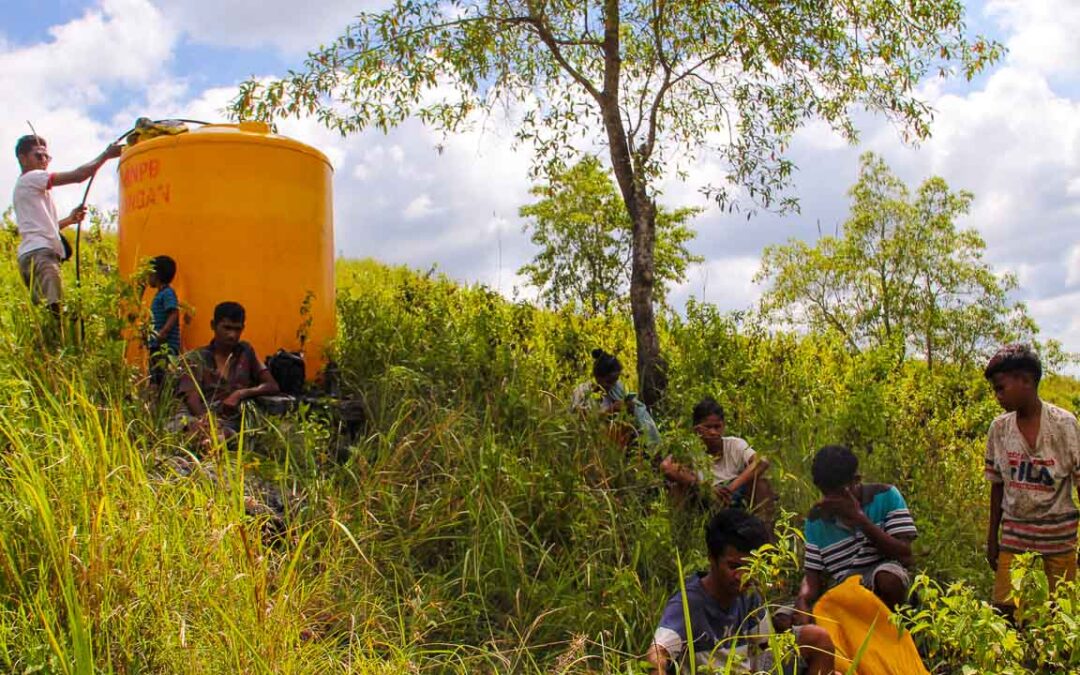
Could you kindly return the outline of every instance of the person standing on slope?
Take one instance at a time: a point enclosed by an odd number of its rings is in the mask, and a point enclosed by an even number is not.
[[[17,253],[20,275],[31,292],[32,301],[36,304],[44,303],[55,316],[59,316],[62,291],[60,263],[68,257],[60,231],[67,226],[81,222],[86,212],[84,205],[73,209],[67,217],[59,219],[51,192],[52,187],[80,183],[90,179],[107,160],[121,156],[121,146],[112,143],[95,159],[71,171],[49,173],[48,167],[51,160],[45,139],[36,135],[26,135],[17,140],[15,151],[21,172],[13,190],[13,202],[20,241]]]
[[[985,474],[991,485],[990,516],[987,543],[987,561],[996,574],[991,602],[1002,612],[1011,616],[1014,604],[1011,594],[1010,569],[1017,553],[1032,552],[1042,558],[1051,593],[1060,580],[1074,581],[1077,569],[1077,532],[1080,516],[1072,496],[1074,491],[1080,492],[1080,429],[1074,414],[1040,399],[1038,389],[1042,374],[1041,360],[1028,345],[1013,344],[1001,348],[988,362],[983,375],[991,383],[997,401],[1006,412],[993,421],[988,432]]]

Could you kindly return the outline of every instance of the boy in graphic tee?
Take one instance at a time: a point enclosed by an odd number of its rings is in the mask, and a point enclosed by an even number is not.
[[[1028,345],[1013,344],[1000,349],[989,362],[984,373],[1005,413],[993,420],[988,433],[985,472],[991,484],[990,518],[987,542],[987,560],[996,573],[992,601],[1000,610],[1012,614],[1010,569],[1016,553],[1034,552],[1042,558],[1045,572],[1052,591],[1060,580],[1074,581],[1077,567],[1077,527],[1080,516],[1071,496],[1080,484],[1080,430],[1073,414],[1038,398],[1038,389],[1043,369],[1039,358]]]

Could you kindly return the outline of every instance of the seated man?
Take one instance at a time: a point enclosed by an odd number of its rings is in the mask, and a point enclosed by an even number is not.
[[[772,630],[766,607],[757,593],[743,587],[743,563],[750,553],[768,541],[769,533],[760,520],[742,510],[726,509],[715,514],[706,529],[709,571],[693,574],[685,581],[685,593],[689,607],[685,613],[681,590],[672,595],[664,610],[652,644],[645,658],[654,665],[656,673],[675,672],[675,664],[686,658],[688,635],[693,634],[693,650],[699,668],[711,666],[723,669],[728,662],[729,652],[734,651],[733,661],[740,669],[735,672],[770,669],[771,655],[764,651]],[[831,675],[834,671],[834,652],[832,642],[824,628],[813,625],[795,628],[799,657],[810,675]],[[688,630],[685,617],[688,613],[692,630]],[[679,672],[691,672],[685,664]]]
[[[245,309],[237,302],[222,302],[215,307],[211,327],[215,334],[210,344],[185,354],[178,388],[188,415],[198,420],[184,425],[189,430],[208,431],[208,412],[213,412],[220,439],[228,440],[239,431],[241,401],[251,398],[279,393],[278,385],[264,364],[260,362],[252,346],[248,343],[240,340],[245,320]]]
[[[796,604],[799,611],[796,621],[806,621],[814,603],[825,589],[826,576],[837,583],[853,575],[859,575],[863,584],[877,595],[890,610],[906,600],[910,582],[908,568],[912,562],[912,542],[917,534],[913,519],[901,494],[894,486],[881,484],[862,484],[856,455],[848,448],[843,446],[825,446],[816,453],[812,466],[812,478],[824,497],[811,510],[805,523],[805,574]]]

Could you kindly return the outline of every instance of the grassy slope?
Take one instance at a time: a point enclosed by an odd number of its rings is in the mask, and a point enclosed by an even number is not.
[[[109,318],[120,293],[105,276],[91,272],[84,297],[93,349],[44,356],[8,249],[0,252],[0,436],[4,443],[0,500],[0,669],[20,672],[37,667],[49,672],[400,672],[411,669],[470,672],[625,671],[650,636],[656,614],[677,580],[673,548],[690,568],[703,564],[698,515],[673,512],[647,462],[623,457],[596,429],[565,413],[565,393],[585,372],[586,353],[595,345],[614,348],[630,363],[631,333],[626,321],[539,312],[494,295],[367,262],[340,265],[341,354],[346,386],[365,398],[372,420],[343,463],[327,462],[328,430],[315,413],[282,422],[263,435],[259,452],[218,453],[206,459],[218,479],[177,477],[164,460],[183,451],[175,438],[157,431],[158,412],[139,399],[132,376],[118,362],[117,322]],[[669,408],[659,412],[674,453],[691,447],[683,412],[705,391],[723,398],[734,432],[745,435],[774,461],[773,476],[789,509],[802,510],[815,498],[806,478],[806,458],[824,441],[845,441],[861,449],[867,477],[900,484],[923,526],[922,565],[942,578],[969,578],[985,588],[979,550],[983,489],[979,474],[981,435],[995,409],[978,377],[962,372],[931,375],[882,353],[854,360],[829,339],[770,338],[699,306],[663,333],[674,382]],[[259,473],[296,495],[285,540],[264,543],[259,522],[243,515],[243,474]],[[103,246],[97,262],[108,266],[111,253]]]

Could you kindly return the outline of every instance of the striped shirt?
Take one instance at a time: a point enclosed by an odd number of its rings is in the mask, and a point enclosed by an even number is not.
[[[888,560],[861,530],[850,529],[837,519],[826,515],[815,506],[808,516],[805,526],[805,544],[804,565],[806,570],[824,573],[838,582],[851,575],[858,574]],[[901,494],[894,486],[882,484],[862,484],[861,489],[862,510],[872,522],[891,536],[913,539],[918,535],[913,519]]]
[[[1017,426],[1015,412],[1005,413],[994,420],[988,434],[985,473],[990,482],[1004,485],[1000,547],[1004,551],[1054,554],[1073,552],[1076,548],[1078,523],[1080,516],[1071,496],[1080,477],[1080,430],[1075,417],[1067,411],[1043,401],[1040,424],[1035,447],[1030,447]]]

